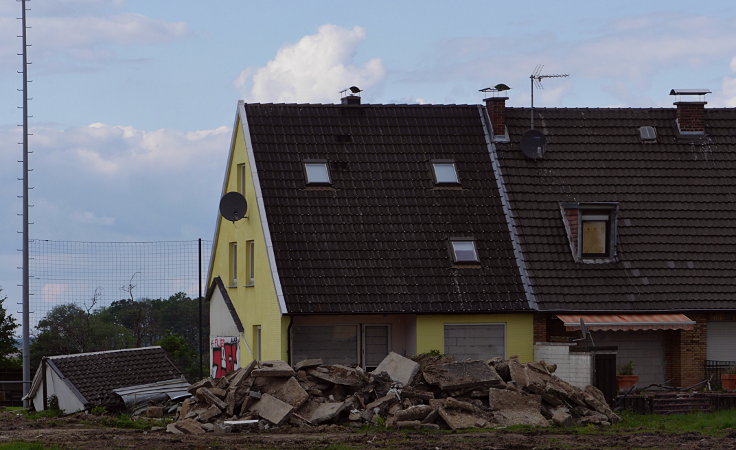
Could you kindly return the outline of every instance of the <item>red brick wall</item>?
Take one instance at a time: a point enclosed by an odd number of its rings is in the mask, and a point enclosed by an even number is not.
[[[704,106],[707,102],[676,102],[677,110],[677,117],[680,129],[683,132],[704,132]]]
[[[492,97],[487,99],[486,100],[486,105],[493,129],[493,135],[505,135],[506,131],[505,114],[505,102],[509,97]]]

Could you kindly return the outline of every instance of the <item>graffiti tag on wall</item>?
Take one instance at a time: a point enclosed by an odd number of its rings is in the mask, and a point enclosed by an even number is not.
[[[240,354],[239,341],[239,337],[213,337],[211,340],[211,349],[212,361],[210,374],[212,378],[221,378],[226,374],[239,368],[239,358]]]

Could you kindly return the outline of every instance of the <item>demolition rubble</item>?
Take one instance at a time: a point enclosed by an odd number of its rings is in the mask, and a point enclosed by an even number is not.
[[[167,431],[178,434],[199,434],[211,431],[224,432],[246,430],[251,427],[266,429],[287,425],[301,427],[335,424],[358,426],[369,424],[415,429],[440,429],[485,428],[521,425],[545,426],[552,425],[566,426],[582,424],[609,425],[621,420],[609,407],[600,390],[592,386],[580,389],[554,376],[544,362],[521,363],[515,358],[504,360],[499,358],[486,361],[457,361],[447,356],[419,355],[412,360],[391,352],[373,372],[367,373],[359,367],[323,364],[320,359],[301,361],[292,367],[282,361],[254,362],[219,379],[207,378],[191,386],[189,390],[192,395],[181,404],[176,421],[168,425]]]

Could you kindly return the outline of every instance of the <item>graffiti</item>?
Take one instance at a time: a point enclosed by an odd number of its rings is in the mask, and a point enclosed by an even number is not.
[[[239,368],[239,358],[240,354],[239,341],[239,337],[215,337],[211,339],[211,353],[212,357],[211,374],[211,378],[221,378],[226,374]]]

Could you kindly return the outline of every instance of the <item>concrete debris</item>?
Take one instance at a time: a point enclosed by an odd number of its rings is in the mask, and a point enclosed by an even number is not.
[[[516,358],[505,360],[497,358],[486,361],[457,361],[446,355],[440,357],[420,355],[413,360],[391,352],[372,373],[368,374],[361,368],[325,364],[319,359],[300,361],[293,368],[283,361],[253,362],[217,380],[208,378],[192,385],[193,397],[183,401],[178,410],[177,421],[167,427],[168,432],[179,434],[246,432],[253,430],[269,430],[279,426],[306,427],[328,424],[342,424],[356,427],[367,424],[410,429],[459,429],[471,427],[498,427],[514,425],[552,426],[570,426],[582,424],[609,425],[621,420],[610,408],[599,389],[589,386],[583,390],[575,387],[555,376],[544,361],[523,363]]]

